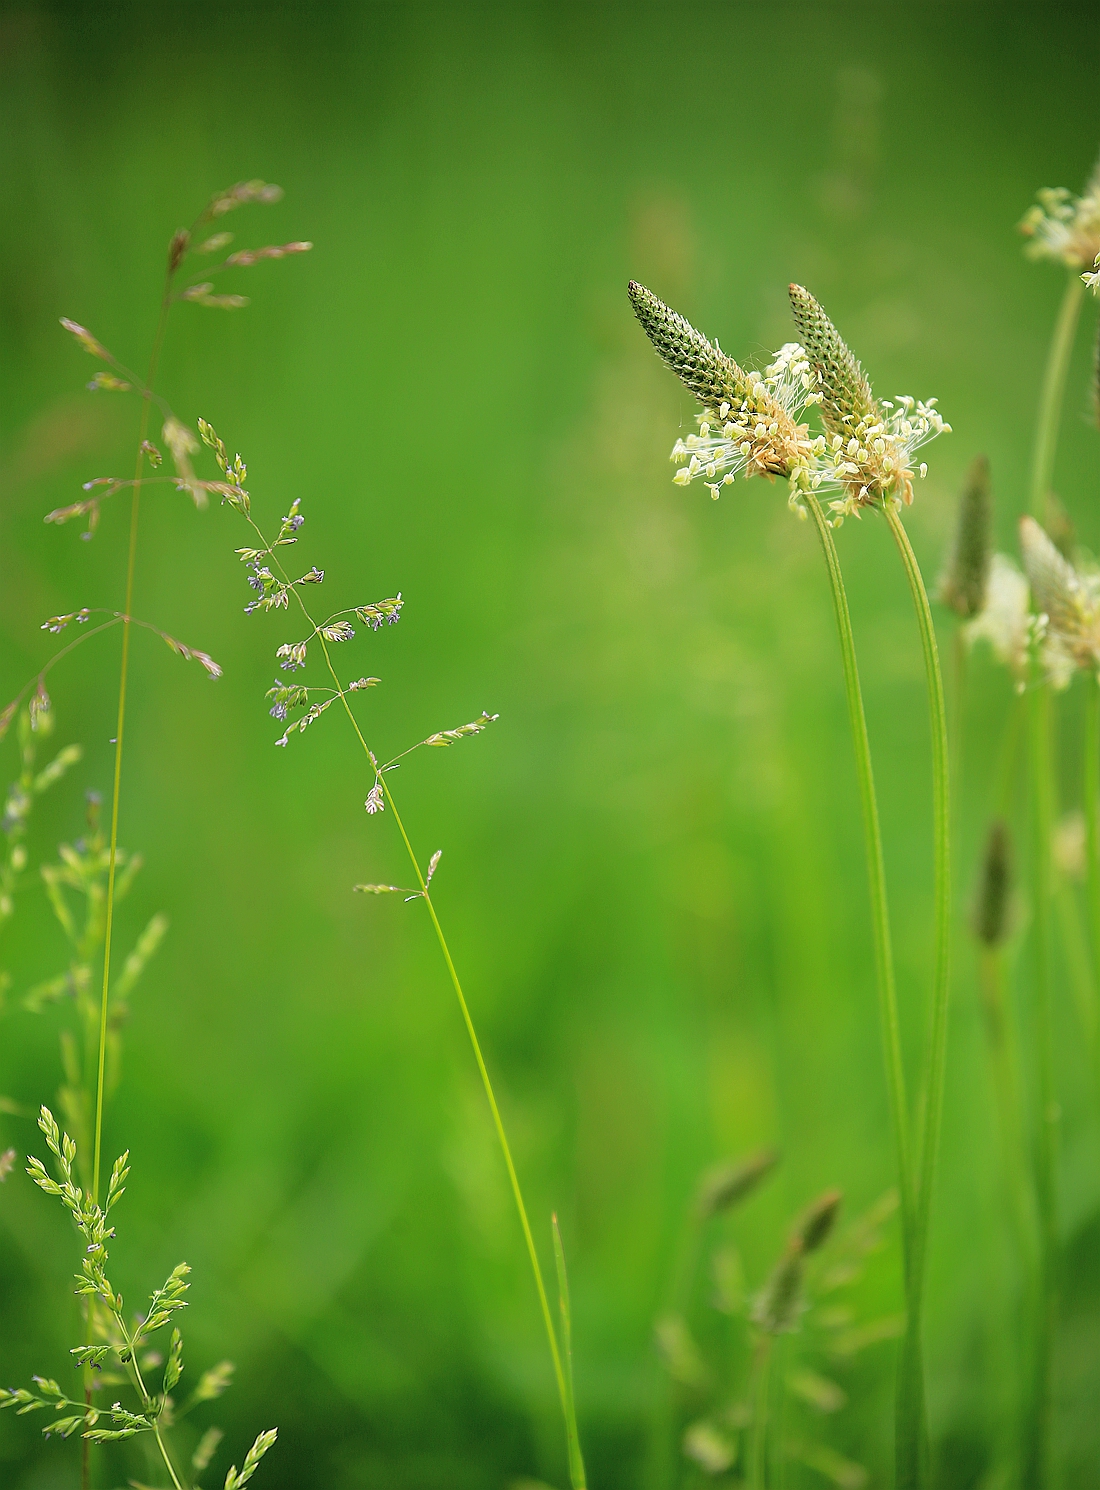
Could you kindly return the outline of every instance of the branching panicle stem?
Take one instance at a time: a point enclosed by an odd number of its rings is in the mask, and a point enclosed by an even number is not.
[[[548,1343],[567,1436],[571,1467],[575,1470],[572,1433],[575,1422],[571,1398],[547,1292],[518,1176],[498,1103],[467,1001],[424,874],[400,815],[385,773],[367,742],[351,708],[347,693],[333,665],[329,648],[297,586],[290,586],[291,590],[306,622],[318,637],[328,670],[352,728],[375,774],[398,829],[431,921],[454,990],[480,1075],[507,1173],[529,1258]],[[246,519],[289,586],[289,578],[272,547],[250,515]],[[583,1490],[583,1486],[574,1485],[574,1490]],[[579,1460],[579,1444],[575,1450]]]

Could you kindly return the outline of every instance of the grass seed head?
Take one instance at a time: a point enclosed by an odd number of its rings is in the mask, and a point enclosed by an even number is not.
[[[794,1235],[800,1241],[803,1252],[809,1254],[817,1250],[825,1243],[835,1224],[843,1198],[842,1191],[830,1188],[811,1203],[797,1224]]]
[[[1009,928],[1009,907],[1012,885],[1012,862],[1011,843],[1007,826],[1003,820],[997,818],[991,825],[987,836],[971,923],[975,935],[985,946],[994,947],[1005,941]]]
[[[992,496],[988,458],[980,454],[971,463],[959,502],[954,540],[946,568],[939,585],[939,598],[966,621],[973,618],[984,606],[992,556]]]
[[[775,1149],[765,1149],[744,1159],[728,1161],[715,1166],[702,1177],[696,1196],[696,1212],[702,1220],[738,1205],[752,1193],[778,1163],[779,1155]]]

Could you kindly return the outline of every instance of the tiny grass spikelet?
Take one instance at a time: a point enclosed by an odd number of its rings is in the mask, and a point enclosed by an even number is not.
[[[83,608],[79,611],[51,617],[46,621],[42,623],[40,629],[54,634],[58,634],[65,629],[69,624],[74,622],[80,625],[86,624],[90,617],[90,609]]]
[[[196,507],[201,510],[207,506],[208,499],[205,488],[197,481],[190,457],[199,449],[199,444],[189,429],[172,415],[165,420],[162,430],[162,437],[172,458],[180,489],[189,492]]]
[[[480,734],[489,724],[499,719],[499,714],[491,715],[484,711],[479,718],[469,723],[456,728],[437,732],[424,740],[422,744],[433,747],[447,747],[461,739]]]
[[[939,598],[964,620],[971,620],[984,606],[992,556],[992,498],[988,458],[980,454],[971,462],[960,499],[954,537],[947,564],[939,584]]]
[[[277,1429],[270,1429],[261,1433],[250,1448],[240,1471],[233,1465],[226,1476],[224,1490],[239,1490],[253,1475],[260,1461],[276,1441]]]
[[[90,354],[103,360],[112,361],[110,354],[91,332],[78,323],[65,317],[60,317],[60,323],[84,348]]]
[[[394,624],[399,620],[403,602],[400,591],[397,596],[355,608],[355,614],[364,624],[368,625],[374,630],[380,629],[383,624]]]
[[[836,522],[886,498],[896,498],[906,505],[912,503],[914,471],[910,463],[916,450],[930,439],[951,429],[935,407],[936,399],[919,402],[904,394],[893,401],[877,401],[861,366],[817,300],[803,287],[793,283],[789,288],[791,306],[820,390],[821,415],[829,436],[823,463],[831,465],[830,484],[839,484],[846,495],[830,504]],[[923,477],[927,469],[922,463],[918,474]]]
[[[834,1228],[843,1198],[842,1192],[836,1189],[829,1189],[812,1202],[797,1224],[795,1233],[799,1239],[804,1253],[810,1254],[820,1249]]]
[[[220,217],[244,204],[254,202],[265,204],[271,204],[280,201],[284,194],[280,186],[255,179],[246,182],[237,183],[214,196],[199,221]]]
[[[768,1176],[779,1161],[779,1153],[773,1149],[765,1149],[744,1159],[729,1161],[715,1166],[702,1177],[696,1194],[695,1207],[700,1219],[713,1216],[738,1205],[752,1193]]]
[[[723,1475],[733,1466],[737,1457],[737,1442],[710,1421],[703,1419],[690,1424],[684,1432],[683,1441],[683,1454],[700,1466],[706,1474],[713,1476]]]
[[[798,1328],[800,1318],[806,1307],[802,1295],[802,1287],[805,1270],[805,1258],[821,1248],[833,1230],[842,1200],[841,1192],[834,1189],[825,1192],[812,1202],[795,1224],[785,1248],[767,1282],[753,1305],[751,1319],[765,1335],[774,1335],[792,1332]]]
[[[241,250],[229,255],[224,262],[226,267],[249,267],[262,260],[279,259],[292,255],[308,252],[313,248],[313,243],[304,241],[295,241],[282,245],[274,245],[252,250]]]

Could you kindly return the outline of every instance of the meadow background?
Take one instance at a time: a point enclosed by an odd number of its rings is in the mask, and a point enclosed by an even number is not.
[[[126,510],[119,499],[90,545],[40,518],[130,458],[137,406],[81,391],[95,369],[56,324],[74,316],[130,362],[145,364],[167,239],[218,188],[255,175],[285,186],[284,202],[231,220],[241,245],[311,238],[312,255],[238,276],[253,306],[235,315],[184,305],[174,312],[160,381],[183,418],[207,417],[247,460],[255,512],[270,522],[302,498],[301,557],[347,602],[403,592],[401,626],[357,638],[355,668],[384,678],[361,711],[382,754],[489,709],[502,717],[481,739],[414,758],[396,784],[418,850],[444,849],[436,896],[502,1098],[545,1256],[556,1206],[572,1262],[579,1413],[594,1488],[641,1484],[647,1412],[659,1375],[651,1342],[684,1207],[705,1164],[771,1142],[784,1151],[778,1175],[732,1223],[752,1278],[768,1268],[795,1208],[834,1183],[855,1215],[891,1183],[858,810],[832,613],[814,532],[790,517],[782,488],[740,483],[718,503],[670,484],[669,447],[695,411],[632,320],[624,285],[636,276],[743,359],[789,339],[786,282],[797,278],[822,299],[885,393],[937,394],[955,433],[937,443],[908,524],[928,578],[938,570],[966,463],[991,456],[1000,546],[1015,551],[1039,378],[1063,277],[1025,261],[1014,227],[1040,185],[1082,186],[1100,144],[1100,19],[1089,9],[793,5],[534,5],[5,6],[0,17],[0,694],[6,699],[55,648],[39,622],[80,605],[119,605]],[[277,1421],[265,1486],[496,1490],[522,1474],[565,1480],[553,1385],[525,1258],[469,1049],[422,907],[351,895],[351,884],[405,874],[393,822],[364,818],[365,775],[349,734],[328,720],[280,751],[263,702],[283,624],[244,615],[238,518],[163,492],[145,499],[136,609],[225,665],[216,685],[137,635],[120,841],[147,864],[121,914],[120,947],[159,909],[173,925],[137,996],[105,1150],[131,1149],[134,1165],[114,1257],[134,1297],[182,1256],[195,1268],[186,1333],[192,1370],[231,1355],[240,1381],[214,1414],[238,1443]],[[947,1487],[982,1484],[1003,1334],[1004,1225],[970,945],[959,935],[930,1297],[931,1412]],[[885,525],[868,519],[841,532],[883,812],[907,1035],[915,1052],[931,958],[930,766],[917,631]],[[1100,1364],[1100,1138],[1070,995],[1059,982],[1066,1259],[1057,1385],[1062,1439],[1074,1485],[1100,1484],[1095,1385]],[[0,1193],[0,1378],[64,1370],[75,1243],[62,1213],[17,1172]],[[31,839],[39,856],[80,832],[84,789],[109,791],[118,634],[53,674],[58,744],[80,740],[87,757],[41,805]],[[1100,548],[1100,437],[1089,422],[1090,305],[1071,375],[1056,485],[1087,548]],[[977,659],[956,899],[965,908],[1010,682]],[[889,1343],[858,1357],[833,1442],[880,1472],[889,1450]],[[54,1023],[14,1011],[0,1023],[0,1093],[33,1108],[58,1085]],[[21,1490],[72,1485],[76,1452],[6,1414],[0,1422],[0,1483]],[[64,949],[43,897],[25,894],[5,952],[17,989],[63,966]],[[879,1312],[899,1306],[895,1247],[875,1261],[863,1287]],[[3,1116],[0,1146],[37,1144],[32,1122]]]

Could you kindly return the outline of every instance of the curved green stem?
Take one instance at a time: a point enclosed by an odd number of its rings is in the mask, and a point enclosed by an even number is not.
[[[919,1409],[920,1432],[916,1443],[906,1437],[908,1457],[896,1466],[896,1482],[899,1487],[922,1485],[927,1476],[924,1418],[923,1385],[919,1378],[925,1271],[934,1177],[942,1115],[945,1070],[950,960],[950,817],[949,754],[944,693],[935,631],[927,593],[916,557],[896,506],[890,501],[881,507],[899,551],[911,591],[921,639],[930,714],[933,790],[934,866],[934,961],[929,1042],[922,1094],[923,1122],[917,1148],[913,1243],[907,1331],[902,1349],[901,1373],[906,1392],[920,1392],[920,1399],[907,1404],[914,1426]]]
[[[832,532],[816,497],[808,493],[805,505],[814,521],[821,542],[829,578],[841,650],[846,695],[861,805],[872,921],[876,978],[892,1126],[894,1135],[907,1273],[911,1241],[913,1196],[904,1069],[881,832],[871,753],[861,690],[854,639],[843,576]]]
[[[318,635],[326,665],[353,730],[380,783],[403,842],[431,921],[458,1002],[489,1106],[525,1241],[550,1351],[566,1432],[571,1465],[573,1453],[571,1438],[575,1425],[571,1410],[570,1395],[548,1297],[521,1187],[492,1083],[464,992],[425,878],[383,771],[364,737],[334,665],[325,638]],[[286,574],[257,524],[249,517],[249,522],[285,579]],[[316,624],[295,585],[292,592],[307,623],[317,632]]]
[[[895,1454],[898,1486],[918,1485],[924,1454],[924,1389],[921,1333],[920,1256],[918,1248],[917,1191],[912,1170],[904,1070],[881,834],[871,755],[849,610],[840,564],[832,532],[816,497],[808,494],[805,502],[819,534],[829,576],[841,648],[847,701],[860,794],[871,905],[880,1018],[896,1157],[901,1215],[904,1275],[908,1323],[899,1358],[895,1416]]]
[[[1078,269],[1070,270],[1051,341],[1042,385],[1029,491],[1029,510],[1038,521],[1043,522],[1047,495],[1051,486],[1068,367],[1085,287]]]

